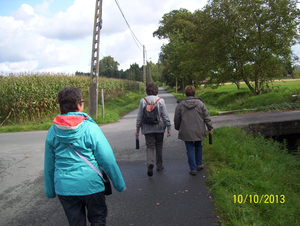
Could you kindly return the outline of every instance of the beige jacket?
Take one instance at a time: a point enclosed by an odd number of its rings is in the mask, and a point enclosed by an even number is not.
[[[211,120],[210,115],[205,105],[200,98],[192,97],[194,96],[190,96],[180,101],[175,110],[175,114],[174,119],[175,129],[179,131],[178,135],[178,139],[185,141],[196,141],[203,140],[207,137],[206,129],[206,125],[209,131],[213,129]]]

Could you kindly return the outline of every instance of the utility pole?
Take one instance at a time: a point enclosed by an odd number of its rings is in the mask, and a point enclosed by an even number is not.
[[[98,101],[98,85],[99,65],[99,61],[100,35],[100,31],[102,27],[102,0],[96,0],[95,12],[94,23],[93,38],[92,51],[91,64],[90,85],[89,109],[89,115],[93,118],[97,119]]]
[[[146,94],[146,75],[145,60],[145,47],[143,44],[143,75],[144,89],[144,94]]]

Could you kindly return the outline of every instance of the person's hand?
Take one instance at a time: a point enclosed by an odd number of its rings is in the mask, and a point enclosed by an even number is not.
[[[169,131],[167,131],[167,136],[168,138],[171,134],[171,130]]]
[[[213,128],[210,132],[209,130],[209,134],[213,134]]]
[[[135,134],[136,138],[137,137],[139,136],[139,132],[136,131]]]

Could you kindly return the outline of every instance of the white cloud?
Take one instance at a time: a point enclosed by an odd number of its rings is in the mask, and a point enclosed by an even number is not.
[[[43,70],[51,70],[51,68],[65,67],[74,64],[78,64],[81,54],[79,48],[73,45],[59,42],[43,36],[40,31],[46,25],[49,20],[44,17],[35,14],[33,8],[27,4],[23,4],[17,11],[13,13],[13,17],[0,17],[0,52],[2,53],[0,56],[0,71]],[[56,31],[62,28],[53,26],[49,28]],[[54,22],[57,17],[53,17]],[[54,38],[59,39],[59,36]]]
[[[29,25],[28,21],[26,22],[19,20],[15,20],[11,17],[0,17],[0,51],[1,53],[0,58],[0,62],[8,61],[9,62],[17,62],[25,60],[31,60],[35,58],[36,51],[38,51],[41,47],[41,43],[43,40],[43,38],[35,35],[34,29]]]
[[[11,63],[7,62],[3,63],[0,63],[0,72],[9,72],[13,71],[22,72],[29,72],[34,71],[37,66],[37,63],[34,61],[23,61],[21,62],[15,62]]]
[[[51,16],[52,14],[50,10],[49,11],[50,2],[44,1],[42,4],[38,5],[35,6],[34,9],[35,12],[41,15],[47,16]],[[52,2],[54,0],[50,1]]]
[[[56,14],[51,18],[45,21],[41,30],[40,34],[48,38],[54,39],[65,40],[75,40],[83,38],[87,36],[91,36],[93,29],[93,17],[94,19],[93,4],[89,1],[75,0],[74,5],[70,6],[66,12],[60,12]]]
[[[82,71],[88,72],[90,69],[90,64],[92,48],[92,34],[93,26],[95,1],[75,0],[66,11],[54,13],[50,12],[51,6],[54,0],[43,0],[43,3],[35,6],[24,4],[14,12],[11,13],[11,17],[0,17],[0,71],[13,71],[30,70],[53,71],[57,70],[69,72]],[[202,8],[207,0],[166,0],[162,2],[161,0],[144,1],[132,0],[119,0],[120,5],[125,16],[133,31],[141,43],[146,46],[147,54],[147,59],[157,63],[160,47],[166,40],[159,40],[153,37],[152,33],[158,29],[159,22],[164,14],[169,12],[174,9],[185,8],[192,12],[197,9]],[[103,1],[103,28],[100,35],[100,57],[111,55],[120,65],[119,69],[125,69],[129,68],[130,64],[137,63],[141,66],[143,62],[143,53],[136,45],[118,8],[115,1]]]
[[[12,15],[16,21],[17,20],[24,21],[24,22],[29,21],[32,19],[34,19],[35,16],[33,8],[27,4],[23,4],[18,10],[12,13]]]
[[[71,61],[72,63],[73,64],[78,64],[80,59],[80,51],[75,47],[71,45],[66,44],[66,45],[59,46],[55,46],[54,42],[51,44],[47,45],[43,52],[42,51],[40,55],[43,57],[39,60],[38,70],[41,70],[45,68],[50,68],[54,67],[68,65]]]

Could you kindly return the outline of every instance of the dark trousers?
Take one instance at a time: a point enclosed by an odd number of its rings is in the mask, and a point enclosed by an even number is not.
[[[163,144],[164,133],[148,133],[150,134],[145,134],[146,145],[147,161],[147,166],[151,165],[150,164],[154,165],[154,153],[156,150],[156,164],[158,168],[161,168],[163,164],[162,154]]]
[[[105,200],[105,196],[103,192],[84,196],[67,196],[57,195],[63,207],[68,220],[70,226],[86,226],[86,208],[87,210],[87,217],[92,226],[106,226],[107,208]]]

